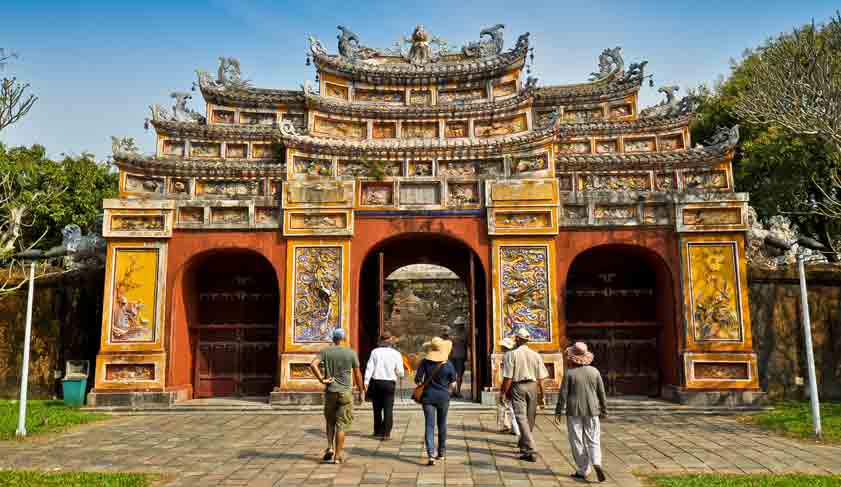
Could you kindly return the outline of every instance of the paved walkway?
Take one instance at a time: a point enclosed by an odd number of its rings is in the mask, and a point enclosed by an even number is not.
[[[333,486],[340,487],[375,486],[469,487],[496,486],[527,487],[582,485],[569,478],[571,459],[563,427],[556,427],[548,415],[539,416],[537,438],[542,455],[537,463],[520,462],[516,457],[513,436],[495,433],[495,416],[484,411],[451,414],[447,462],[431,467],[426,466],[422,443],[422,412],[399,412],[392,441],[380,442],[370,438],[371,418],[360,413],[348,439],[349,462],[342,465],[319,465],[318,460],[324,446],[320,415],[186,413],[119,417],[108,422],[83,426],[61,435],[16,442],[0,442],[0,468],[162,472],[175,476],[171,486]],[[605,486],[640,486],[632,472],[688,472],[765,473],[792,472],[841,474],[841,446],[819,446],[769,435],[729,417],[656,414],[652,415],[627,415],[611,419],[603,425],[604,463],[610,477]]]

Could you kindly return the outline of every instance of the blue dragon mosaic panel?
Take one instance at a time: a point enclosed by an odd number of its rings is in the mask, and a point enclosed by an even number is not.
[[[342,247],[295,247],[294,343],[313,343],[330,342],[332,330],[341,327],[342,287]]]
[[[549,294],[548,248],[540,246],[506,246],[499,249],[499,263],[501,275],[500,286],[503,320],[503,336],[510,336],[521,328],[527,328],[534,342],[552,342],[551,334]]]

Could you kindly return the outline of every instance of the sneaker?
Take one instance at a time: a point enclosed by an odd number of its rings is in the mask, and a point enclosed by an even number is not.
[[[435,465],[436,461],[436,459],[432,457],[430,457],[429,456],[427,465],[430,466],[431,466]]]
[[[438,460],[445,460],[446,457],[444,452],[439,452],[436,458]]]
[[[325,450],[322,460],[325,462],[329,462],[333,459],[334,455],[334,451],[327,449],[329,450]]]
[[[597,465],[594,465],[594,469],[596,473],[598,481],[600,482],[604,482],[606,480],[606,476],[604,471],[601,466]]]
[[[576,472],[572,474],[571,473],[570,477],[577,480],[586,480],[587,477]]]

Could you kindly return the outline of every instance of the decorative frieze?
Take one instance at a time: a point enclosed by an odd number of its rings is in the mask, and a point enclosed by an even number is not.
[[[314,116],[313,132],[325,136],[334,137],[356,139],[360,140],[366,138],[367,134],[367,125],[363,122],[356,122],[344,120],[333,120],[318,116]]]
[[[598,107],[586,108],[566,108],[563,113],[563,120],[570,122],[584,122],[596,120],[600,120],[604,118],[604,109],[599,105]]]
[[[236,226],[240,227],[249,225],[249,207],[212,207],[210,211],[210,224],[218,226]]]
[[[308,236],[331,235],[353,235],[353,210],[334,209],[336,210],[288,210],[283,213],[285,219],[283,228],[285,236]]]
[[[632,223],[637,217],[637,206],[615,205],[596,205],[594,209],[594,217],[597,223],[612,223],[623,224]]]
[[[446,104],[458,102],[466,102],[480,100],[486,98],[486,92],[484,88],[479,87],[475,88],[441,89],[438,93],[438,104]]]
[[[751,352],[743,353],[711,352],[689,352],[684,354],[684,371],[688,389],[758,389],[757,358],[756,354]]]
[[[676,191],[677,185],[674,173],[659,172],[654,174],[655,191],[662,192],[671,192]]]
[[[558,153],[569,154],[587,154],[591,153],[591,144],[590,140],[579,140],[575,141],[562,142],[557,145],[557,149]]]
[[[201,197],[238,198],[247,198],[259,196],[263,194],[261,181],[257,180],[217,180],[201,179],[196,182],[196,196]]]
[[[155,381],[155,365],[151,363],[137,363],[133,364],[121,363],[109,363],[105,365],[105,380],[109,382],[151,382]]]
[[[579,187],[581,191],[607,191],[616,192],[639,191],[651,191],[651,179],[648,173],[605,174],[600,173],[594,174],[585,174],[579,175]]]
[[[123,192],[130,193],[163,194],[165,189],[165,181],[163,177],[142,176],[138,175],[124,173],[123,186]]]
[[[432,161],[422,161],[412,160],[408,162],[407,176],[417,176],[419,177],[432,176],[434,172],[434,166]]]
[[[476,161],[468,160],[457,160],[453,161],[439,161],[439,174],[448,177],[470,177],[477,176],[479,172],[478,164]]]
[[[746,380],[750,379],[749,363],[745,362],[723,362],[701,361],[694,361],[694,378],[697,380]]]
[[[707,207],[703,208],[682,208],[682,224],[688,226],[698,226],[702,227],[709,226],[738,225],[742,225],[742,207]]]
[[[165,228],[165,216],[162,214],[112,214],[110,220],[112,232],[120,233],[142,231],[163,231]]]
[[[406,122],[402,124],[401,133],[401,137],[405,139],[416,138],[422,138],[427,139],[434,138],[438,138],[439,123],[435,122]]]
[[[459,138],[468,137],[468,122],[463,120],[460,121],[457,120],[453,121],[447,121],[445,127],[445,138]]]
[[[474,121],[474,135],[479,138],[497,136],[503,136],[523,132],[528,129],[527,119],[525,114],[520,114],[514,117],[504,119],[484,120],[478,120]]]
[[[370,182],[364,181],[360,183],[360,192],[359,207],[392,207],[395,203],[394,198],[395,194],[393,182]]]
[[[392,122],[376,122],[372,124],[372,137],[375,139],[385,139],[396,138],[396,123]]]
[[[684,188],[687,190],[725,190],[729,189],[728,175],[726,170],[722,169],[720,170],[686,171],[682,172]]]
[[[390,103],[401,104],[405,102],[405,91],[401,90],[382,90],[355,88],[353,97],[355,101],[366,102]]]
[[[399,186],[399,191],[398,200],[400,206],[437,206],[441,204],[441,185],[439,181],[421,182],[400,181]]]
[[[477,207],[481,205],[480,185],[479,181],[449,181],[446,186],[447,188],[447,194],[446,203],[449,208],[460,208]]]

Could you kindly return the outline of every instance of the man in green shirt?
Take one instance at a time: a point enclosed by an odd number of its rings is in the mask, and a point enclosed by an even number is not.
[[[332,331],[333,345],[323,349],[311,364],[311,368],[315,376],[321,383],[326,385],[325,391],[324,410],[328,445],[323,457],[324,462],[344,463],[342,452],[344,446],[345,432],[351,426],[353,419],[353,378],[358,383],[364,398],[365,388],[360,371],[359,359],[355,351],[343,345],[345,338],[344,329],[338,328]]]

